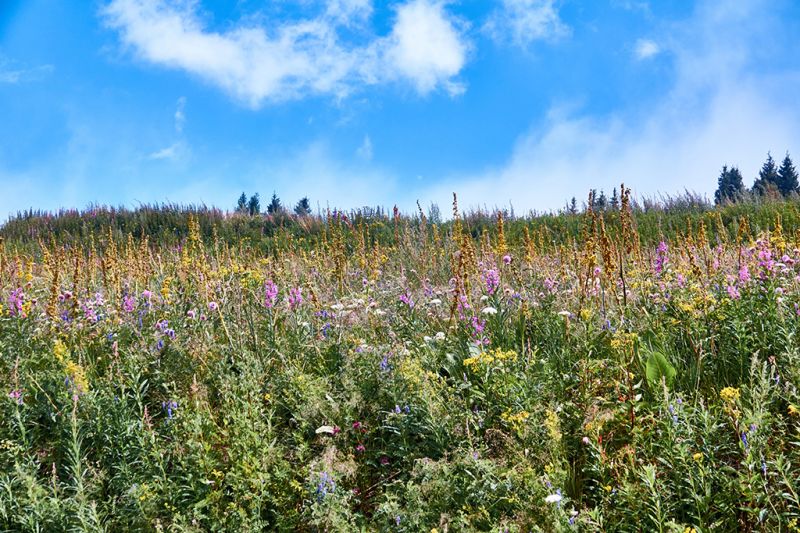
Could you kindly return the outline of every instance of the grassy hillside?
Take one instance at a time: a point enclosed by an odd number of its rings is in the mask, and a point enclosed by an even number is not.
[[[800,227],[796,202],[743,203],[715,209],[689,203],[664,208],[631,206],[626,198],[620,211],[520,217],[507,213],[458,213],[448,222],[364,211],[326,217],[245,217],[210,209],[167,206],[20,216],[3,225],[0,260],[0,530],[219,531],[714,531],[797,530],[800,517],[800,339]]]

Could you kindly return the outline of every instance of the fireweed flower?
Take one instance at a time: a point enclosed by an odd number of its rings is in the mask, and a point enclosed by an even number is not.
[[[499,272],[495,269],[486,269],[482,275],[482,278],[485,284],[486,290],[489,295],[493,295],[499,287],[500,283],[500,276]]]
[[[264,285],[264,304],[265,308],[270,309],[274,307],[277,302],[278,292],[278,286],[271,280],[267,280]]]
[[[730,285],[727,288],[727,292],[729,296],[731,299],[736,300],[740,299],[740,293],[736,286]]]
[[[134,297],[130,295],[126,295],[123,297],[122,306],[123,310],[127,313],[131,313],[135,310],[136,302]]]
[[[287,300],[289,304],[291,310],[294,310],[302,304],[304,300],[302,294],[302,287],[295,287],[290,289],[289,294]]]
[[[667,264],[669,260],[668,255],[668,246],[665,241],[661,241],[658,246],[656,252],[656,258],[654,262],[654,271],[658,276],[662,273]]]
[[[405,293],[400,295],[399,300],[406,305],[412,310],[415,304],[411,296],[411,295],[410,291],[406,290]]]
[[[18,289],[11,291],[8,298],[8,308],[11,316],[17,316],[24,319],[26,315],[24,309],[25,296],[22,288],[18,288]]]

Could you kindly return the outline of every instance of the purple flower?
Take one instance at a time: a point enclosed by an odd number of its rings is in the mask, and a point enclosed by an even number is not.
[[[271,280],[267,280],[264,285],[264,306],[268,309],[273,308],[277,301],[278,291],[278,286]]]
[[[162,408],[166,411],[169,420],[173,419],[174,415],[174,411],[178,409],[178,403],[174,400],[170,400],[162,403]]]
[[[294,310],[302,304],[304,300],[302,294],[302,287],[295,287],[290,289],[289,294],[287,299],[291,310]]]
[[[654,264],[654,270],[656,274],[660,275],[665,267],[669,261],[668,254],[668,246],[665,241],[661,241],[658,246],[656,251],[657,255]]]
[[[406,305],[412,310],[415,304],[411,296],[411,294],[407,289],[404,294],[399,295],[399,300]]]
[[[208,305],[209,310],[213,312],[218,310],[219,308],[219,306],[217,302],[213,301],[210,301]]]
[[[482,277],[486,287],[486,290],[489,295],[493,295],[497,290],[500,284],[500,276],[499,272],[495,269],[486,269],[483,274]]]
[[[18,289],[11,291],[8,298],[8,306],[11,316],[17,316],[25,319],[25,315],[23,305],[25,300],[25,296],[22,288],[18,288]]]
[[[505,254],[502,259],[504,264],[507,265],[511,264],[512,260],[512,258],[509,254]]]
[[[23,399],[22,390],[18,389],[14,389],[16,390],[11,390],[8,394],[9,398],[10,398],[16,401],[18,405],[23,405]]]
[[[127,313],[131,313],[135,310],[136,302],[134,297],[130,295],[123,296],[122,309]]]

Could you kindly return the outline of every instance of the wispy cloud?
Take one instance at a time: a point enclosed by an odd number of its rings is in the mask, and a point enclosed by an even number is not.
[[[572,30],[564,23],[560,17],[555,0],[502,0],[500,6],[493,12],[485,26],[485,30],[496,40],[500,42],[507,42],[525,48],[539,40],[550,40],[568,36]]]
[[[650,39],[638,39],[634,48],[634,54],[637,60],[645,60],[653,57],[657,55],[661,52],[661,48],[658,43]]]
[[[148,155],[148,159],[155,160],[176,160],[184,156],[188,150],[188,146],[182,141],[177,141],[171,145],[153,152]]]
[[[122,41],[141,58],[151,63],[190,72],[223,89],[247,104],[257,108],[266,101],[281,101],[316,94],[344,97],[362,85],[401,81],[410,82],[419,93],[426,94],[441,87],[452,93],[460,91],[456,78],[465,64],[468,44],[456,21],[438,0],[411,0],[396,7],[396,19],[390,35],[382,37],[372,36],[366,44],[355,45],[341,38],[339,30],[367,19],[373,7],[368,0],[339,0],[331,2],[323,13],[308,19],[275,22],[270,28],[244,22],[223,32],[210,31],[196,12],[197,2],[170,3],[160,0],[113,0],[102,10],[106,24],[119,32]]]
[[[37,81],[52,73],[55,68],[51,65],[42,65],[29,68],[23,67],[1,56],[0,57],[0,83],[13,84],[17,84],[27,82]]]
[[[185,96],[181,96],[177,101],[176,108],[174,115],[174,123],[175,131],[180,134],[183,130],[186,120],[185,112],[186,100]]]
[[[800,115],[794,99],[800,91],[800,64],[779,73],[764,71],[761,59],[771,47],[781,47],[770,35],[781,21],[765,7],[770,4],[757,0],[718,1],[701,1],[690,19],[674,26],[667,39],[674,64],[674,77],[671,89],[645,110],[621,108],[606,115],[554,111],[543,125],[536,126],[520,137],[505,164],[468,175],[451,176],[447,183],[436,185],[420,196],[424,199],[443,201],[455,190],[465,205],[481,205],[488,201],[503,204],[512,200],[516,206],[545,209],[560,205],[574,195],[580,196],[592,187],[609,189],[623,181],[640,194],[672,193],[686,188],[710,195],[722,164],[738,164],[748,180],[752,180],[767,151],[800,153],[800,133],[796,128]]]
[[[373,157],[373,147],[372,142],[368,134],[364,138],[362,143],[356,151],[356,155],[361,159],[367,161],[371,161]]]

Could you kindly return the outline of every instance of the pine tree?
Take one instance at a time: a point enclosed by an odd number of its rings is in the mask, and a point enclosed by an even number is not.
[[[243,191],[241,195],[239,198],[237,203],[237,207],[236,211],[240,213],[246,213],[248,209],[247,202],[247,197],[246,195]]]
[[[295,213],[300,216],[306,216],[310,214],[311,210],[309,199],[307,197],[303,197],[297,204],[294,209]]]
[[[618,210],[619,208],[619,198],[618,194],[617,189],[618,188],[614,187],[611,198],[610,203],[611,208],[614,210]]]
[[[725,164],[718,179],[718,187],[715,193],[715,203],[719,205],[723,203],[736,201],[742,195],[744,191],[743,179],[741,173],[737,167],[730,167],[730,171]]]
[[[606,208],[608,203],[607,198],[603,190],[601,188],[600,194],[596,201],[595,208],[600,211],[604,211]]]
[[[798,182],[798,173],[793,164],[788,152],[787,153],[777,173],[778,177],[777,184],[780,191],[785,197],[800,190],[800,185]]]
[[[270,204],[268,205],[267,210],[270,215],[274,215],[279,213],[284,210],[280,200],[274,191],[272,197]]]
[[[759,176],[755,181],[753,187],[753,192],[763,195],[769,193],[767,192],[778,190],[778,176],[775,162],[769,151],[768,153],[768,157],[762,168],[759,172]]]
[[[260,214],[260,202],[259,195],[260,194],[256,193],[250,197],[247,207],[249,214],[252,216]]]

